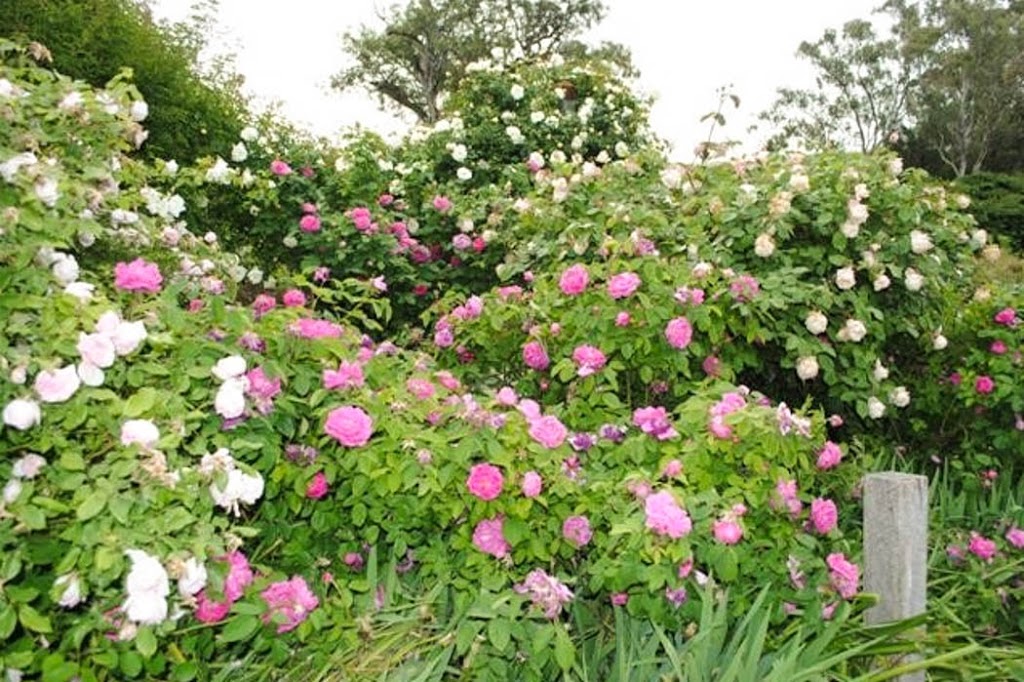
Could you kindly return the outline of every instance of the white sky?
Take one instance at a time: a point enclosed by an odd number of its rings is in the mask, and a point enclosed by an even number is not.
[[[771,105],[777,86],[811,86],[811,69],[794,55],[801,40],[816,40],[827,27],[839,27],[850,18],[867,18],[881,0],[606,0],[609,11],[604,21],[587,38],[593,41],[612,40],[628,46],[641,73],[639,90],[657,96],[651,118],[656,133],[672,142],[677,156],[684,157],[707,136],[707,125],[698,123],[701,116],[717,106],[716,89],[727,84],[743,100],[740,110],[726,112],[725,138],[742,140],[755,147],[761,136],[746,133],[758,113]],[[361,24],[379,26],[375,11],[387,9],[394,0],[221,0],[217,31],[224,41],[213,49],[237,53],[236,69],[246,78],[246,88],[261,101],[280,100],[283,112],[291,121],[316,133],[329,136],[357,123],[385,134],[404,130],[409,124],[379,109],[374,100],[361,92],[336,93],[329,88],[329,78],[346,64],[339,40],[342,33]],[[179,20],[187,16],[193,0],[150,0],[156,17]]]

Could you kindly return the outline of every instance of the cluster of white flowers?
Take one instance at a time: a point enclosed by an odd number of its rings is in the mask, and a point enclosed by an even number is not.
[[[177,194],[166,196],[154,189],[149,187],[145,187],[140,190],[140,194],[146,202],[146,209],[150,214],[168,221],[176,220],[185,210],[185,203],[183,198]]]
[[[234,355],[219,360],[212,369],[212,374],[222,382],[215,397],[215,412],[225,419],[231,419],[239,417],[245,412],[245,392],[248,388],[249,384],[245,376],[247,368],[245,359],[238,355]]]
[[[237,516],[240,512],[239,503],[250,505],[257,502],[264,492],[264,481],[259,473],[248,474],[238,468],[236,462],[227,449],[221,448],[213,453],[204,455],[200,463],[199,472],[204,475],[215,479],[211,484],[209,489],[215,504],[233,513]],[[217,483],[220,476],[221,484]]]

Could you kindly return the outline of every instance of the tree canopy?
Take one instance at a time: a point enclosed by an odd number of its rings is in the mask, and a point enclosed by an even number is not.
[[[603,18],[606,9],[600,0],[567,0],[563,2],[548,0],[414,0],[404,7],[394,6],[379,18],[384,26],[373,28],[364,26],[343,36],[343,48],[353,61],[331,80],[336,89],[361,88],[378,97],[382,104],[411,112],[422,122],[433,123],[439,118],[441,99],[462,80],[471,64],[498,55],[523,56],[547,56],[564,49],[576,55],[587,49],[575,38]],[[598,49],[603,56],[612,56],[628,71],[632,70],[627,50],[621,46],[605,44]]]

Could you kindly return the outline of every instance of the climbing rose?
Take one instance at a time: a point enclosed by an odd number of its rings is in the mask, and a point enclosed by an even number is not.
[[[501,469],[488,463],[481,463],[473,466],[466,482],[467,488],[471,494],[484,501],[489,501],[498,497],[502,491],[504,480]]]
[[[371,418],[362,408],[351,406],[344,406],[333,410],[328,414],[324,428],[326,433],[337,440],[342,445],[348,447],[357,447],[365,445],[369,440],[373,430],[373,423]]]
[[[603,368],[606,363],[606,357],[600,349],[590,345],[581,345],[574,350],[572,358],[578,369],[578,376],[585,377],[595,373]]]
[[[532,369],[540,371],[546,370],[550,363],[548,356],[542,345],[536,341],[531,341],[524,345],[522,353],[525,364]]]

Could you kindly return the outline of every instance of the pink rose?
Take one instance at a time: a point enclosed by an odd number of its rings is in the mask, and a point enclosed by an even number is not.
[[[301,318],[289,325],[289,331],[294,334],[303,338],[311,339],[330,338],[337,338],[341,336],[343,332],[343,328],[338,324],[325,320],[310,318]]]
[[[985,375],[977,377],[975,384],[975,389],[978,394],[988,394],[992,393],[995,387],[995,381],[991,378]]]
[[[738,543],[742,538],[743,532],[736,520],[726,519],[715,520],[713,527],[713,534],[716,541],[722,544],[731,545]]]
[[[285,176],[291,174],[292,170],[288,164],[281,160],[276,159],[270,163],[270,170],[274,175],[281,176]]]
[[[614,276],[608,281],[607,288],[609,295],[614,299],[618,299],[627,297],[634,293],[641,283],[640,277],[633,272],[619,274]]]
[[[615,325],[619,327],[625,327],[629,325],[631,320],[631,315],[627,312],[623,311],[618,313],[615,318]]]
[[[138,258],[130,263],[118,262],[115,266],[115,286],[119,289],[127,291],[140,291],[152,293],[160,292],[162,280],[158,265]]]
[[[689,534],[692,528],[692,523],[686,512],[680,508],[673,495],[668,490],[648,495],[645,499],[645,526],[657,534],[677,539]]]
[[[252,304],[253,313],[256,318],[261,317],[271,310],[275,308],[277,303],[275,297],[267,294],[259,294],[254,300]]]
[[[625,606],[628,602],[630,596],[626,593],[620,593],[612,593],[609,598],[610,602],[613,606]]]
[[[665,336],[671,346],[677,349],[685,349],[691,342],[693,332],[692,325],[686,317],[678,317],[670,321],[666,327],[665,332]]]
[[[588,519],[584,516],[570,516],[564,521],[562,529],[563,537],[578,548],[587,545],[592,537],[592,530]]]
[[[498,558],[504,558],[512,548],[503,535],[503,517],[499,516],[492,519],[481,520],[476,526],[473,533],[473,543],[480,551]]]
[[[550,363],[548,356],[543,346],[538,341],[531,341],[524,345],[522,352],[523,359],[526,365],[532,369],[539,371],[546,370]]]
[[[466,482],[467,488],[471,494],[484,501],[489,501],[498,497],[502,491],[504,480],[501,469],[488,463],[483,463],[472,466]]]
[[[496,393],[496,400],[498,404],[508,407],[514,406],[518,401],[518,397],[514,389],[505,385]]]
[[[560,288],[565,295],[570,296],[574,296],[583,292],[587,287],[589,280],[589,274],[585,266],[581,264],[576,264],[565,270],[561,276],[559,284]]]
[[[321,471],[316,474],[307,486],[306,493],[306,497],[310,499],[318,500],[322,498],[328,493],[329,487],[325,474]]]
[[[231,607],[231,603],[227,601],[223,602],[217,602],[210,600],[204,589],[196,595],[196,605],[195,616],[200,622],[208,624],[219,622],[228,616]]]
[[[363,387],[365,380],[362,367],[359,363],[350,363],[343,360],[337,370],[324,370],[323,375],[323,387],[328,390],[340,388],[345,389]]]
[[[994,340],[990,346],[990,353],[1001,355],[1006,353],[1008,349],[1006,344],[1001,340]]]
[[[433,198],[432,204],[434,209],[442,213],[448,212],[452,207],[452,203],[448,197],[442,195],[438,195]]]
[[[305,621],[309,613],[317,608],[319,604],[318,600],[302,577],[295,576],[291,579],[270,584],[260,595],[268,607],[263,617],[264,621],[278,624],[277,633],[283,633],[292,630]]]
[[[536,497],[542,492],[543,484],[541,476],[536,471],[529,471],[524,474],[521,489],[524,496],[528,498],[532,498]]]
[[[529,434],[534,440],[548,448],[557,448],[564,442],[568,434],[566,427],[555,417],[550,415],[533,420],[529,429]]]
[[[220,558],[229,562],[229,571],[224,583],[224,595],[231,603],[237,600],[244,594],[244,589],[253,582],[254,576],[246,557],[242,552],[236,550]]]
[[[972,533],[970,541],[968,545],[968,551],[985,561],[991,561],[995,555],[997,550],[996,543],[976,533]]]
[[[578,375],[581,377],[586,377],[602,369],[606,363],[606,358],[602,351],[593,346],[587,345],[583,345],[578,347],[574,350],[572,358],[578,369]]]
[[[409,378],[406,383],[407,390],[417,398],[421,400],[428,399],[435,395],[436,390],[435,386],[428,380],[420,378]]]
[[[995,314],[994,321],[998,324],[1008,326],[1012,326],[1016,318],[1016,310],[1008,307]]]
[[[821,534],[826,534],[833,530],[837,525],[838,516],[837,507],[833,501],[825,498],[816,498],[811,505],[810,519],[813,526],[816,531]]]
[[[834,589],[845,599],[850,599],[857,594],[859,579],[859,569],[856,564],[849,562],[841,552],[827,555],[826,562],[830,570],[830,581]]]
[[[838,465],[842,458],[842,452],[838,444],[828,440],[818,454],[817,467],[822,470],[830,469]]]
[[[295,289],[290,289],[283,294],[282,299],[283,304],[287,307],[303,307],[306,303],[306,297],[302,291]]]
[[[311,233],[319,231],[321,228],[321,220],[317,215],[311,214],[307,214],[300,217],[299,226],[302,231]]]
[[[34,388],[41,401],[47,403],[60,403],[70,399],[81,386],[81,381],[75,366],[71,365],[59,369],[43,371],[38,374],[34,383]]]
[[[371,418],[362,408],[351,406],[344,406],[333,410],[329,413],[325,422],[324,431],[330,436],[334,438],[342,445],[348,447],[357,447],[365,445],[370,439],[373,429],[373,423]]]
[[[113,341],[109,335],[97,333],[89,334],[80,332],[77,349],[83,360],[99,368],[109,368],[115,360],[116,351]]]
[[[1015,526],[1014,526],[1006,531],[1005,537],[1009,544],[1018,549],[1024,549],[1024,530]]]
[[[677,459],[673,459],[665,464],[662,472],[665,477],[670,478],[675,478],[681,474],[683,466],[681,461]]]

